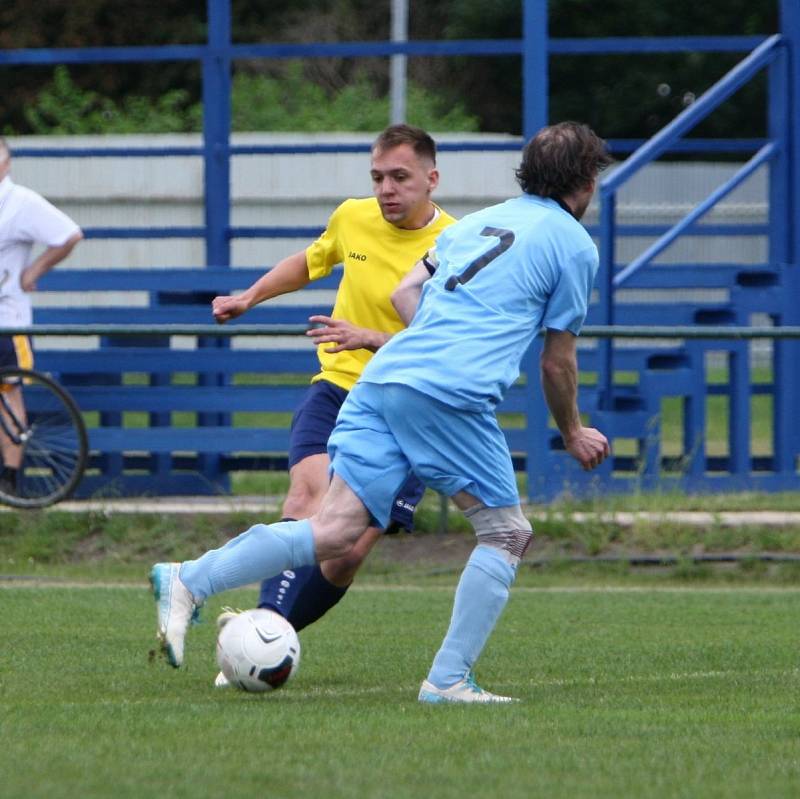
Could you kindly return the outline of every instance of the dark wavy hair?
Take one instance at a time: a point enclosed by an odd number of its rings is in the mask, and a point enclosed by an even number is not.
[[[524,192],[544,197],[563,198],[589,183],[612,162],[605,141],[601,139],[585,124],[569,121],[542,128],[528,143],[523,150],[522,161],[515,173],[518,182]]]
[[[435,166],[436,160],[436,145],[433,139],[427,132],[420,128],[405,124],[396,124],[388,127],[381,133],[372,145],[372,151],[385,151],[404,144],[410,145],[419,159],[428,158]]]

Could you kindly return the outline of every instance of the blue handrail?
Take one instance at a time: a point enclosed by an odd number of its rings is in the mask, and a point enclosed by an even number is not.
[[[641,168],[665,152],[668,147],[697,124],[774,59],[778,48],[783,43],[783,36],[776,34],[766,40],[700,97],[640,148],[618,168],[602,180],[600,186],[601,196],[617,190]]]
[[[523,38],[432,41],[414,40],[403,42],[376,41],[372,42],[320,42],[307,44],[261,43],[233,44],[228,49],[231,59],[267,58],[377,57],[401,54],[411,56],[521,55],[525,45]],[[695,37],[619,37],[551,38],[547,46],[548,53],[582,55],[684,52],[748,52],[764,41],[764,36],[699,36]],[[208,54],[207,44],[70,48],[17,48],[0,51],[0,65],[123,63],[151,61],[198,61]]]
[[[661,253],[685,231],[710,209],[737,187],[757,169],[776,154],[777,147],[773,142],[761,148],[740,170],[712,193],[663,235],[625,268],[614,277],[612,283],[615,289],[619,287],[637,272]]]
[[[613,296],[615,289],[651,260],[722,197],[765,161],[774,156],[776,149],[773,142],[764,145],[742,170],[665,234],[642,255],[615,277],[616,196],[619,189],[642,168],[670,149],[676,141],[693,128],[729,97],[773,61],[784,44],[784,37],[778,33],[766,39],[747,56],[651,139],[638,149],[619,167],[600,182],[600,197],[601,201],[600,222],[601,249],[600,256],[600,321],[606,325],[614,325],[614,305]],[[602,367],[599,379],[600,407],[609,407],[613,402],[613,343],[609,340],[600,342],[599,353]]]
[[[548,49],[551,54],[589,55],[661,53],[680,52],[750,52],[765,40],[766,36],[678,36],[674,37],[628,37],[578,38],[551,38]]]
[[[135,145],[129,146],[53,147],[36,145],[13,148],[15,157],[56,158],[135,157],[155,158],[181,156],[202,156],[204,152],[202,145],[192,146],[181,145],[153,146]],[[288,155],[356,153],[370,153],[371,142],[352,142],[297,144],[230,144],[229,155]],[[693,138],[672,143],[666,152],[673,153],[748,153],[756,151],[768,141],[761,138]],[[524,141],[521,136],[495,141],[439,141],[436,148],[440,152],[517,152],[522,148]],[[607,139],[609,149],[615,153],[634,152],[645,143],[645,139]]]

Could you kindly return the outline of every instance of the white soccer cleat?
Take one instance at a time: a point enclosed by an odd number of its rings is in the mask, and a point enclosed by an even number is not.
[[[149,576],[157,606],[157,620],[158,624],[157,635],[162,652],[173,667],[178,668],[183,663],[185,638],[190,622],[197,618],[199,605],[179,577],[180,563],[160,563],[154,565]]]
[[[481,703],[488,704],[515,703],[520,701],[519,699],[495,694],[481,689],[477,684],[472,674],[468,674],[465,678],[445,689],[438,688],[425,679],[421,686],[418,697],[419,702],[432,704],[455,703]]]
[[[241,610],[225,606],[217,618],[216,623],[219,632],[230,620],[234,618],[242,612]],[[214,688],[227,688],[231,686],[230,682],[221,670],[214,679]]]

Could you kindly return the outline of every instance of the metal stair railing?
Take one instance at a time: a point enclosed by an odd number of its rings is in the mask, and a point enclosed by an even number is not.
[[[618,168],[600,182],[601,211],[600,216],[600,321],[602,325],[614,325],[614,294],[616,289],[650,262],[712,207],[753,173],[758,167],[774,158],[784,142],[769,141],[733,176],[690,212],[621,272],[615,273],[616,196],[621,187],[644,167],[673,146],[675,142],[704,119],[721,104],[762,70],[773,63],[784,46],[784,37],[777,33],[767,39],[651,139],[638,149]],[[613,342],[607,338],[599,343],[601,367],[598,382],[601,407],[611,408],[613,404]]]

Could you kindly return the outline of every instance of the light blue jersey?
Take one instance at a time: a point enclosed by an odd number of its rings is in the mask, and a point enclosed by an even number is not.
[[[599,262],[597,250],[585,228],[555,201],[526,194],[469,215],[440,234],[435,247],[439,264],[433,277],[425,283],[419,305],[411,325],[382,347],[366,368],[361,378],[365,383],[402,383],[453,407],[484,412],[495,407],[518,377],[520,361],[541,327],[578,334],[586,315],[592,286]]]

